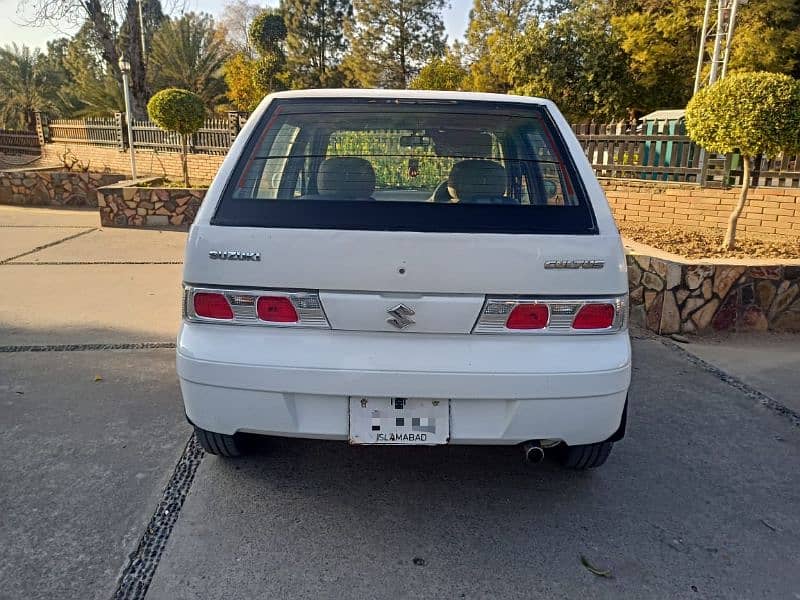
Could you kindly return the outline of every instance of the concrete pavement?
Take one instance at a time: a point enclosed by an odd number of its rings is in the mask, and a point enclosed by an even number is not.
[[[796,427],[656,340],[635,341],[636,368],[632,390],[629,434],[602,469],[586,474],[565,473],[549,463],[533,470],[522,463],[519,449],[465,448],[428,449],[352,448],[340,443],[284,441],[263,445],[257,456],[232,462],[209,456],[202,463],[148,594],[149,599],[229,598],[634,598],[793,598],[800,589],[800,493],[795,466],[800,463],[800,436]],[[598,578],[580,564],[581,555],[614,577]]]
[[[629,433],[600,471],[583,474],[563,472],[550,463],[527,469],[517,448],[351,448],[345,444],[290,440],[258,443],[254,456],[233,462],[199,455],[194,444],[181,456],[190,432],[183,418],[171,347],[179,322],[180,264],[185,233],[100,229],[94,212],[0,207],[0,261],[25,254],[0,266],[0,511],[0,597],[7,598],[122,598],[142,598],[151,577],[147,598],[569,598],[795,598],[800,591],[800,488],[796,475],[800,446],[798,422],[769,408],[756,391],[735,383],[672,345],[642,334],[634,343],[635,363]],[[738,346],[694,341],[686,349],[792,407],[800,381],[795,362],[796,336],[781,341],[745,340]],[[613,576],[597,577],[581,564],[580,555]]]
[[[730,373],[796,412],[800,415],[800,335],[792,334],[762,333],[735,333],[714,337],[693,339],[691,343],[685,346],[686,350],[725,372]]]

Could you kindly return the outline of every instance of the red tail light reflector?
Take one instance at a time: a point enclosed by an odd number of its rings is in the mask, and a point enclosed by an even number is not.
[[[258,299],[257,306],[258,319],[269,322],[288,323],[294,323],[298,321],[298,315],[291,301],[287,297],[269,296],[263,296]]]
[[[612,304],[602,303],[585,304],[575,317],[572,325],[573,329],[604,329],[609,328],[613,325],[615,317],[615,309]]]
[[[547,326],[549,318],[549,309],[546,304],[538,303],[523,303],[516,306],[510,313],[506,323],[507,329],[525,330],[542,329]]]
[[[232,320],[234,317],[233,311],[228,301],[224,295],[220,293],[208,293],[203,292],[194,294],[193,301],[195,314],[201,317],[219,319]]]

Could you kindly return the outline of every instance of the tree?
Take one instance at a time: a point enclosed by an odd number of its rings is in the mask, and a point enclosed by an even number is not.
[[[356,24],[349,33],[351,49],[349,64],[364,88],[376,86],[405,88],[423,65],[432,59],[443,55],[446,47],[446,38],[441,14],[445,5],[445,0],[354,0]]]
[[[288,35],[286,39],[287,55],[287,63],[293,86],[297,88],[312,88],[325,87],[340,81],[338,68],[347,45],[344,33],[345,22],[353,18],[353,10],[351,0],[281,0],[281,9],[285,18]]]
[[[69,75],[68,82],[62,89],[62,94],[70,94],[75,100],[73,108],[68,116],[84,117],[89,116],[106,116],[111,113],[124,112],[125,106],[121,82],[103,60],[95,42],[93,30],[89,24],[85,24],[66,46],[64,57],[64,65]]]
[[[742,6],[737,23],[730,61],[729,70],[762,71],[781,72],[800,79],[800,3],[795,0],[761,0],[757,2],[750,2]]]
[[[232,0],[223,7],[220,17],[220,24],[225,29],[227,40],[235,52],[240,53],[251,60],[255,57],[255,51],[249,40],[249,28],[254,18],[263,10],[261,6],[244,0]]]
[[[635,88],[634,106],[645,112],[659,108],[683,107],[691,96],[697,59],[697,46],[703,18],[704,0],[642,0],[637,2],[619,3],[611,19],[611,26],[620,40],[620,45],[629,57],[629,69]]]
[[[228,88],[227,97],[237,111],[253,111],[263,98],[266,92],[257,82],[256,73],[258,61],[250,58],[243,52],[238,52],[227,61],[224,66],[225,80]]]
[[[131,92],[133,103],[132,111],[139,117],[144,117],[148,95],[145,58],[141,43],[141,33],[139,21],[139,0],[126,0],[122,1],[121,22],[114,20],[119,3],[114,0],[20,0],[20,8],[30,16],[29,23],[36,25],[50,24],[57,28],[67,25],[82,25],[90,29],[92,41],[105,65],[106,72],[117,81],[122,80],[119,65],[120,58],[124,56],[131,65]],[[145,15],[145,40],[148,36],[147,25],[157,19],[149,17],[160,14],[161,8],[158,0],[143,0],[142,10]]]
[[[503,48],[517,38],[524,29],[533,12],[532,2],[528,0],[474,0],[473,8],[470,10],[465,49],[470,65],[470,77],[469,88],[478,91],[497,92],[504,93],[512,89],[511,75],[508,71],[508,62],[505,57]]]
[[[258,52],[260,56],[255,66],[254,79],[255,86],[266,91],[268,93],[286,88],[286,76],[285,72],[286,58],[282,45],[287,36],[287,27],[280,12],[272,10],[264,10],[256,17],[250,25],[249,36],[251,43]]]
[[[464,68],[456,57],[449,53],[443,58],[435,58],[421,69],[418,75],[411,81],[410,88],[415,89],[444,90],[453,90],[451,91],[463,90],[465,82],[469,75],[468,71]]]
[[[154,36],[150,59],[152,88],[159,89],[174,87],[188,90],[198,95],[212,112],[221,101],[226,91],[226,87],[223,75],[223,65],[230,56],[220,33],[215,27],[213,18],[207,14],[186,13],[178,19],[165,21]]]
[[[686,112],[686,125],[688,136],[712,153],[730,153],[738,150],[742,156],[743,166],[742,187],[739,199],[730,216],[722,247],[729,250],[734,249],[737,223],[745,205],[750,184],[750,166],[752,157],[759,155],[773,156],[780,152],[800,149],[800,82],[786,75],[762,72],[732,74],[699,91],[689,102]]]
[[[187,137],[197,132],[204,124],[206,110],[201,98],[190,91],[174,88],[170,88],[156,93],[149,101],[147,107],[148,114],[151,120],[164,130],[178,133],[181,137],[181,155],[184,184],[187,188],[189,184],[187,157]]]
[[[60,82],[48,65],[45,56],[37,49],[32,50],[28,47],[14,44],[0,49],[0,127],[35,130],[35,110],[49,110],[53,105]]]
[[[628,58],[603,13],[588,3],[550,18],[531,17],[523,33],[500,48],[513,92],[525,95],[540,96],[553,100],[570,120],[594,119],[607,120],[626,116],[631,100],[631,91],[634,87],[629,75]]]

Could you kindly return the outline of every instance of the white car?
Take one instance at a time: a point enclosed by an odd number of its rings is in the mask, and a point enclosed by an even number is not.
[[[177,343],[177,366],[186,412],[205,451],[229,457],[242,453],[242,433],[348,441],[352,444],[464,444],[521,445],[528,460],[538,462],[547,450],[568,468],[583,469],[603,465],[615,441],[624,436],[631,368],[626,267],[621,240],[604,194],[566,121],[552,102],[536,98],[452,92],[369,90],[314,90],[272,94],[263,101],[238,136],[207,194],[189,234],[184,271],[184,318]]]

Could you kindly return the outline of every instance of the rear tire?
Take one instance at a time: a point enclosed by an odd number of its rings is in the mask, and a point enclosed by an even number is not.
[[[242,449],[235,436],[208,431],[195,426],[195,434],[199,443],[206,453],[217,455],[224,457],[231,458],[241,456]]]
[[[584,470],[596,468],[603,465],[606,461],[613,447],[613,442],[607,441],[593,444],[569,446],[564,446],[558,450],[558,462],[565,468],[575,470]]]

